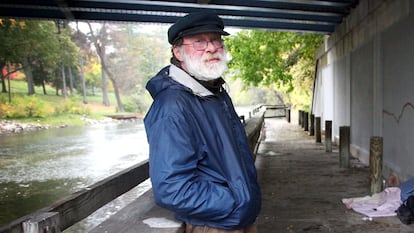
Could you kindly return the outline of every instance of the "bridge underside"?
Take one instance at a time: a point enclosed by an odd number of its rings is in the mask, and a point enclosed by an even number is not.
[[[239,28],[305,32],[328,34],[332,33],[335,29],[358,3],[358,0],[237,0],[162,0],[156,1],[146,0],[140,1],[132,0],[18,0],[2,0],[0,4],[0,17],[66,20],[77,21],[106,21],[129,22],[172,23],[187,13],[203,10],[209,10],[214,11],[224,19],[225,25]]]

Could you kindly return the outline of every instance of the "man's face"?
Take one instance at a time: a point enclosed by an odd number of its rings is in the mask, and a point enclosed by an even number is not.
[[[214,33],[203,33],[205,34],[200,34],[183,38],[183,45],[174,48],[174,52],[177,59],[181,62],[182,68],[198,79],[207,81],[215,79],[221,76],[227,68],[227,57],[220,34]]]

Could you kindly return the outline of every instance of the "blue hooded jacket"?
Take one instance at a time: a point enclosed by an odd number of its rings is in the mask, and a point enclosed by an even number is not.
[[[153,97],[154,101],[144,120],[150,151],[149,159],[150,165],[150,174],[155,200],[157,204],[175,213],[178,220],[195,225],[207,226],[224,229],[239,229],[254,223],[259,213],[261,205],[261,196],[254,161],[247,140],[244,128],[235,111],[229,96],[224,90],[216,94],[212,93],[178,67],[172,65],[163,69],[147,83],[147,89]]]

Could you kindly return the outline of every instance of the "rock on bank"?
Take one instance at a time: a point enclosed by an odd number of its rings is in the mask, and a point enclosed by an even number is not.
[[[16,122],[8,120],[1,120],[0,123],[0,134],[17,133],[32,131],[36,130],[47,129],[50,127],[46,125],[45,125],[30,123],[26,123]]]

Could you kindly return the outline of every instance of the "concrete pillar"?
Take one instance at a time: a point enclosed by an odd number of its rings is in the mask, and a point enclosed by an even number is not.
[[[332,122],[331,120],[327,120],[326,122],[325,120],[325,142],[326,152],[332,152]]]
[[[339,148],[339,163],[341,168],[349,168],[350,166],[350,127],[348,126],[341,126],[340,129]]]
[[[316,117],[315,120],[315,124],[316,138],[316,142],[320,143],[321,141],[321,119],[320,117]]]
[[[298,125],[300,125],[301,127],[302,121],[301,116],[302,118],[301,111],[300,109],[298,112]]]
[[[370,184],[371,182],[370,188],[371,194],[373,194],[378,193],[382,191],[382,168],[383,146],[383,137],[374,136],[370,138],[370,156],[369,160],[370,174]]]

